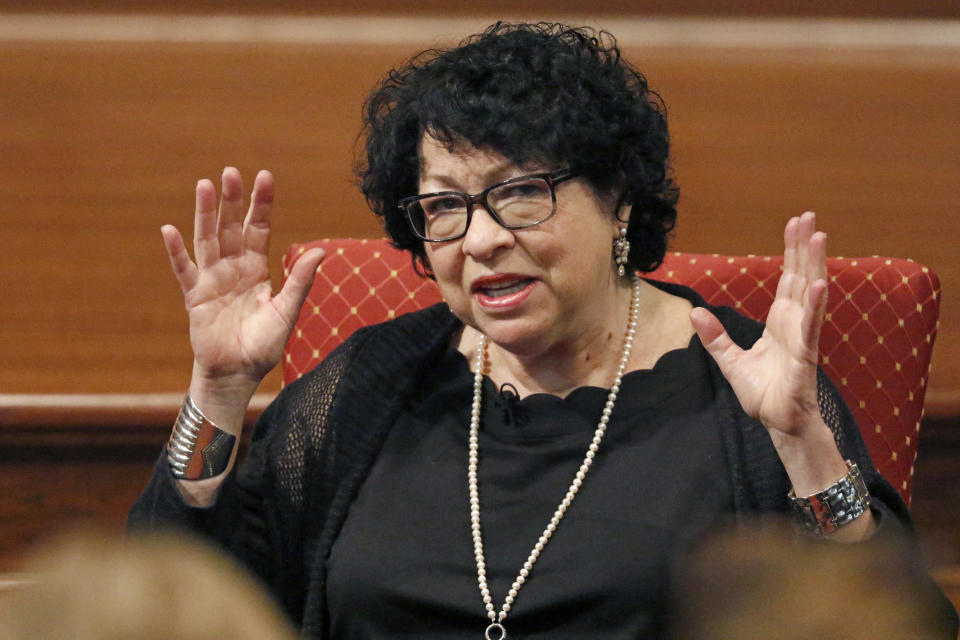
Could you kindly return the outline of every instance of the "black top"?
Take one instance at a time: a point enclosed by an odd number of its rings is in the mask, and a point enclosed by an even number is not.
[[[618,638],[659,637],[663,631],[672,560],[695,539],[716,529],[733,511],[732,491],[721,440],[711,413],[712,393],[704,348],[695,336],[687,348],[669,352],[651,369],[626,374],[605,438],[582,488],[519,593],[506,623],[510,638]],[[391,432],[347,516],[329,559],[328,603],[333,638],[392,638],[397,637],[480,638],[488,622],[479,593],[470,527],[466,471],[473,376],[465,358],[452,348],[422,381],[422,387]],[[582,386],[564,398],[538,393],[518,401],[485,378],[480,443],[479,487],[488,584],[497,610],[526,558],[568,488],[594,433],[609,390]]]
[[[301,629],[303,639],[332,640],[328,592],[328,570],[333,546],[387,439],[424,385],[422,380],[441,363],[454,333],[463,326],[443,303],[379,325],[359,329],[312,371],[286,387],[258,419],[244,460],[227,476],[212,507],[195,509],[184,503],[162,451],[148,486],[131,510],[128,523],[132,529],[186,528],[210,538],[257,574]],[[726,477],[715,478],[730,485],[735,516],[742,526],[754,526],[756,514],[788,513],[789,480],[764,426],[746,415],[715,363],[708,363],[712,418],[723,446]],[[824,418],[832,430],[843,456],[855,460],[866,480],[880,535],[905,536],[900,549],[923,571],[908,510],[893,487],[881,477],[872,464],[852,415],[832,383],[821,372],[818,376],[818,397]],[[763,327],[727,307],[707,307],[714,312],[737,344],[748,348],[761,334]],[[957,613],[933,581],[924,575],[931,597],[943,610],[944,631],[936,638],[957,638]],[[690,288],[651,281],[653,285],[702,307],[706,303]],[[531,614],[536,600],[525,588],[518,599],[515,618]],[[433,524],[418,508],[403,509],[425,527]],[[381,535],[390,535],[405,523],[383,521]],[[531,581],[549,582],[538,564]],[[572,525],[565,520],[553,546]],[[502,543],[491,539],[491,553],[498,554]],[[595,536],[590,552],[607,540]],[[510,575],[520,567],[507,558]],[[550,511],[561,497],[557,495],[543,513]],[[560,607],[554,613],[559,617],[571,615]],[[543,560],[559,552],[548,547]],[[592,557],[586,554],[578,564],[589,564]],[[665,499],[658,506],[663,509],[674,506]],[[485,493],[481,493],[485,511],[489,505]],[[489,459],[490,445],[480,453]],[[671,465],[683,457],[671,455]],[[459,465],[466,465],[462,450]],[[588,476],[587,486],[598,481]],[[579,509],[575,501],[570,516]]]

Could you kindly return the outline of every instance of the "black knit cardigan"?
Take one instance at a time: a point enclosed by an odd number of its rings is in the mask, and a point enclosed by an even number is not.
[[[326,609],[327,559],[350,506],[390,430],[424,372],[448,348],[453,334],[461,325],[444,303],[357,331],[315,369],[285,388],[257,421],[246,458],[222,485],[215,506],[203,509],[187,507],[178,493],[163,453],[159,459],[152,480],[129,514],[130,529],[183,527],[213,539],[259,575],[293,620],[299,622],[304,638],[327,638],[328,616]],[[727,382],[711,359],[710,363],[715,393],[714,417],[726,452],[736,516],[788,511],[789,481],[765,428],[745,414]],[[822,412],[845,458],[857,461],[869,488],[874,508],[888,526],[911,528],[908,510],[895,490],[875,471],[853,417],[833,385],[822,373],[819,377],[819,398]],[[726,307],[710,307],[692,290],[681,286],[650,282],[660,288],[713,310],[736,343],[747,348],[761,336],[763,326]]]

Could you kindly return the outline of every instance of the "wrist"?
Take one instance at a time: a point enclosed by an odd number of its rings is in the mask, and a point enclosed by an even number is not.
[[[237,436],[242,430],[247,408],[259,385],[259,381],[253,381],[244,376],[212,377],[205,375],[200,366],[195,363],[188,393],[190,397],[203,414],[222,429]]]
[[[791,434],[774,431],[770,433],[771,439],[781,461],[789,477],[796,494],[801,496],[812,495],[831,485],[847,473],[848,467],[838,448],[832,431],[818,415],[816,420],[811,421]]]

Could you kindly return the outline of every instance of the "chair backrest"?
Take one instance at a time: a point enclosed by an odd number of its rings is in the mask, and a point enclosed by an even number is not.
[[[911,485],[931,355],[938,324],[940,283],[934,272],[912,261],[881,257],[828,259],[829,299],[820,345],[821,365],[840,390],[855,415],[875,465],[909,503]],[[409,254],[394,249],[383,239],[329,239],[291,246],[284,258],[284,274],[305,249],[319,245],[327,252],[285,351],[283,375],[286,384],[310,370],[356,329],[431,305],[441,299],[435,283],[414,273]],[[683,284],[694,288],[711,304],[732,306],[748,317],[763,321],[774,296],[783,260],[775,256],[726,256],[669,252],[661,268],[649,275],[654,279]]]

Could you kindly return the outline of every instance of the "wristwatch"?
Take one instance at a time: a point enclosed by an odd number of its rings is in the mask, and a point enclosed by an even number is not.
[[[847,460],[848,473],[836,483],[817,493],[806,497],[797,497],[792,489],[788,497],[802,524],[808,529],[823,534],[831,533],[853,521],[868,511],[870,506],[870,497],[859,469],[853,461]]]

